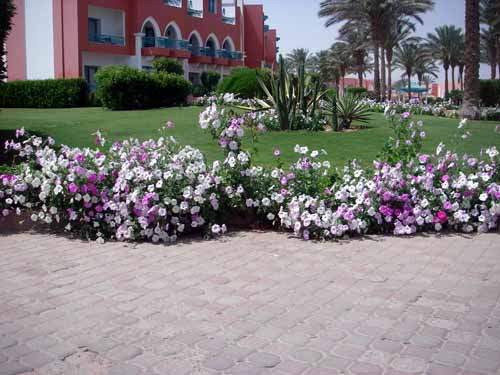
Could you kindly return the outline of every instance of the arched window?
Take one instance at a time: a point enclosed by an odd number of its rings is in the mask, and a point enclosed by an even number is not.
[[[212,36],[210,36],[207,40],[205,46],[206,47],[210,50],[210,56],[212,56],[214,57],[218,48],[218,43],[216,39]]]
[[[234,46],[230,39],[226,39],[223,44],[222,49],[229,51],[234,51]]]
[[[146,34],[145,35],[144,42],[144,47],[154,47],[156,44],[156,39],[159,35],[159,29],[157,25],[150,19],[148,19],[143,25],[142,29],[142,33]]]
[[[166,33],[166,37],[173,40],[177,40],[180,39],[176,29],[171,25],[167,28]]]

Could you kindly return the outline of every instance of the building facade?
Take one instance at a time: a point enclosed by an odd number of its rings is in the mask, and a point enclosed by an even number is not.
[[[186,79],[199,83],[201,73],[208,70],[217,71],[223,76],[229,74],[234,67],[245,66],[254,68],[275,65],[277,49],[277,33],[266,24],[266,18],[262,5],[246,5],[243,0],[15,0],[17,12],[13,20],[13,28],[7,40],[7,67],[9,80],[64,78],[84,77],[92,86],[94,73],[101,67],[114,64],[128,65],[141,69],[149,69],[156,57],[170,57],[182,62]]]

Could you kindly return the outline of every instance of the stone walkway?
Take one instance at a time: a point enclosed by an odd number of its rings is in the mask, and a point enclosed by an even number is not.
[[[0,235],[0,374],[89,375],[277,374],[282,375],[377,374],[500,374],[500,235],[398,238],[380,237],[336,243],[304,243],[281,233],[235,233],[219,241],[195,241],[171,246],[108,244],[99,245],[43,234]]]

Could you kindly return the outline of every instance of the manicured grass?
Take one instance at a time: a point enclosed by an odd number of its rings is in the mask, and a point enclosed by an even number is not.
[[[221,150],[212,140],[209,134],[198,128],[198,114],[204,109],[200,107],[189,107],[139,111],[114,112],[98,108],[57,109],[53,110],[23,109],[1,109],[0,114],[0,131],[22,127],[55,138],[57,142],[73,146],[92,146],[94,139],[92,135],[97,129],[101,130],[108,140],[114,140],[135,137],[142,139],[158,136],[158,129],[163,126],[168,119],[175,123],[175,128],[169,131],[181,144],[189,144],[204,151],[210,161],[222,156]],[[270,132],[263,135],[258,145],[257,163],[268,165],[273,164],[273,151],[276,147],[282,150],[282,158],[286,163],[296,159],[293,150],[295,144],[307,145],[311,149],[325,149],[328,153],[328,157],[335,165],[342,165],[346,162],[355,158],[366,164],[370,163],[377,155],[391,131],[388,123],[381,114],[373,114],[373,119],[367,127],[358,131],[341,133],[329,132]],[[424,151],[432,152],[439,143],[443,142],[451,145],[458,136],[457,129],[459,120],[424,116],[414,118],[424,120],[427,136]],[[472,137],[456,147],[458,151],[477,155],[481,148],[494,145],[500,148],[500,136],[494,133],[496,122],[471,122],[469,126]]]

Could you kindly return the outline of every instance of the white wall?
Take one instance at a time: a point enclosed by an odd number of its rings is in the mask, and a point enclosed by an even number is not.
[[[85,66],[93,66],[102,67],[110,65],[125,65],[134,66],[135,61],[134,56],[124,55],[120,55],[106,54],[87,52],[83,52],[82,67],[82,77],[84,74],[84,70]]]
[[[88,6],[88,17],[91,18],[101,19],[101,33],[105,35],[116,36],[124,36],[124,14],[122,11],[92,6]]]
[[[53,13],[52,0],[25,0],[26,47],[26,57],[27,79],[43,79],[54,78],[54,46],[53,23]]]

